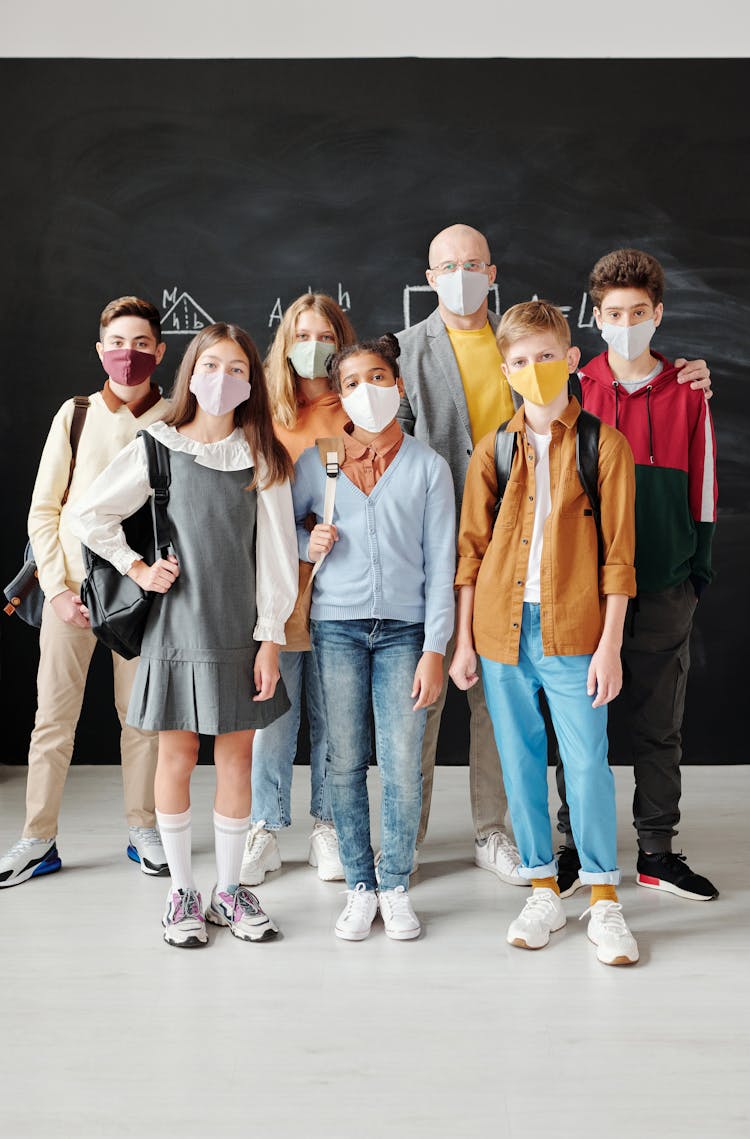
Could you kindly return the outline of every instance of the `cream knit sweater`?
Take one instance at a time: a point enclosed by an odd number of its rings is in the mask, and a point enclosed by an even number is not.
[[[68,512],[96,478],[141,429],[164,417],[169,405],[163,398],[136,418],[124,403],[114,411],[109,410],[100,391],[89,396],[90,402],[79,444],[74,473],[67,502],[61,506],[69,474],[71,456],[70,431],[74,408],[74,399],[67,400],[54,417],[42,454],[34,488],[28,519],[28,532],[37,564],[40,584],[45,596],[50,600],[68,588],[77,593],[84,573],[80,544],[67,525]]]

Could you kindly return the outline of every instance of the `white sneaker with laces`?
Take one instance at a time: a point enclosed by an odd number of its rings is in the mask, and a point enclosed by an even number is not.
[[[484,839],[475,839],[475,855],[474,860],[476,865],[495,874],[499,879],[509,885],[528,886],[529,882],[519,874],[520,858],[517,848],[508,835],[503,830],[495,830]]]
[[[364,883],[360,882],[353,890],[347,890],[347,902],[336,923],[335,930],[336,936],[343,939],[353,941],[363,940],[369,935],[372,923],[378,910],[378,901],[376,891],[367,889]]]
[[[0,888],[11,887],[33,878],[60,870],[62,865],[56,846],[56,836],[47,839],[21,838],[0,858]]]
[[[602,963],[615,966],[635,964],[639,959],[638,946],[623,917],[621,903],[607,900],[600,900],[584,912],[579,920],[589,915],[589,922],[587,930],[587,936],[597,948],[597,958]]]
[[[510,944],[527,949],[540,949],[549,943],[550,933],[561,929],[566,923],[566,916],[559,897],[554,891],[547,887],[533,890],[520,914],[510,925],[507,932],[507,940]]]
[[[280,869],[282,864],[276,833],[266,829],[265,820],[261,820],[250,828],[247,836],[245,853],[243,859],[240,874],[240,884],[252,886],[261,884],[265,880],[266,873],[275,871]]]
[[[242,940],[254,942],[272,939],[279,933],[278,927],[268,915],[264,912],[256,895],[241,885],[230,892],[219,891],[215,886],[212,892],[210,904],[205,915],[207,921],[216,925],[229,927],[232,934]]]
[[[200,893],[193,889],[181,889],[174,891],[170,887],[162,923],[164,927],[164,939],[167,943],[176,947],[191,948],[207,945],[207,937]]]
[[[170,872],[158,828],[137,826],[129,828],[129,843],[127,849],[127,856],[133,861],[140,864],[141,871],[148,875],[164,875]]]
[[[384,923],[386,935],[393,939],[400,940],[406,940],[418,937],[421,931],[421,924],[412,907],[408,893],[402,885],[390,890],[380,890],[378,897],[380,912]]]
[[[309,865],[317,868],[319,878],[324,881],[345,880],[345,873],[341,862],[337,835],[334,824],[317,819],[310,838]]]

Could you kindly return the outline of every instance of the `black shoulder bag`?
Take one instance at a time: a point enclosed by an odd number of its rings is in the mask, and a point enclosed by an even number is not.
[[[82,545],[85,575],[80,592],[81,600],[88,610],[91,628],[98,640],[127,660],[139,655],[147,618],[154,596],[153,591],[145,591],[127,575],[123,575],[107,560]],[[171,550],[171,536],[166,509],[169,499],[170,472],[169,451],[145,430],[137,434],[145,442],[150,484],[155,493],[137,512],[122,522],[128,545],[143,552],[144,560],[152,564],[158,557],[166,558]]]

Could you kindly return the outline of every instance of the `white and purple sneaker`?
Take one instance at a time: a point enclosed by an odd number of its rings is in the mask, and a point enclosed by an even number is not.
[[[208,940],[200,893],[193,889],[181,889],[174,891],[170,890],[162,923],[164,927],[164,939],[167,943],[176,947],[190,948],[204,946]]]
[[[211,902],[206,911],[206,920],[214,924],[229,927],[232,934],[245,941],[259,941],[271,939],[278,934],[278,927],[263,910],[256,895],[244,886],[238,886],[227,891],[218,891],[215,886],[212,892]]]

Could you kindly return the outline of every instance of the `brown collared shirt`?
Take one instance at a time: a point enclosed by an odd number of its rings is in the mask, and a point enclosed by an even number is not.
[[[160,390],[156,385],[152,384],[144,395],[138,400],[128,403],[122,400],[115,394],[110,385],[109,379],[107,379],[102,389],[102,396],[105,404],[109,411],[116,413],[120,407],[125,407],[135,418],[139,418],[153,407],[162,398]]]
[[[345,457],[340,469],[367,497],[397,454],[403,441],[403,432],[398,422],[395,420],[368,444],[364,444],[353,437],[354,425],[350,422],[344,427],[343,436],[345,451]]]

